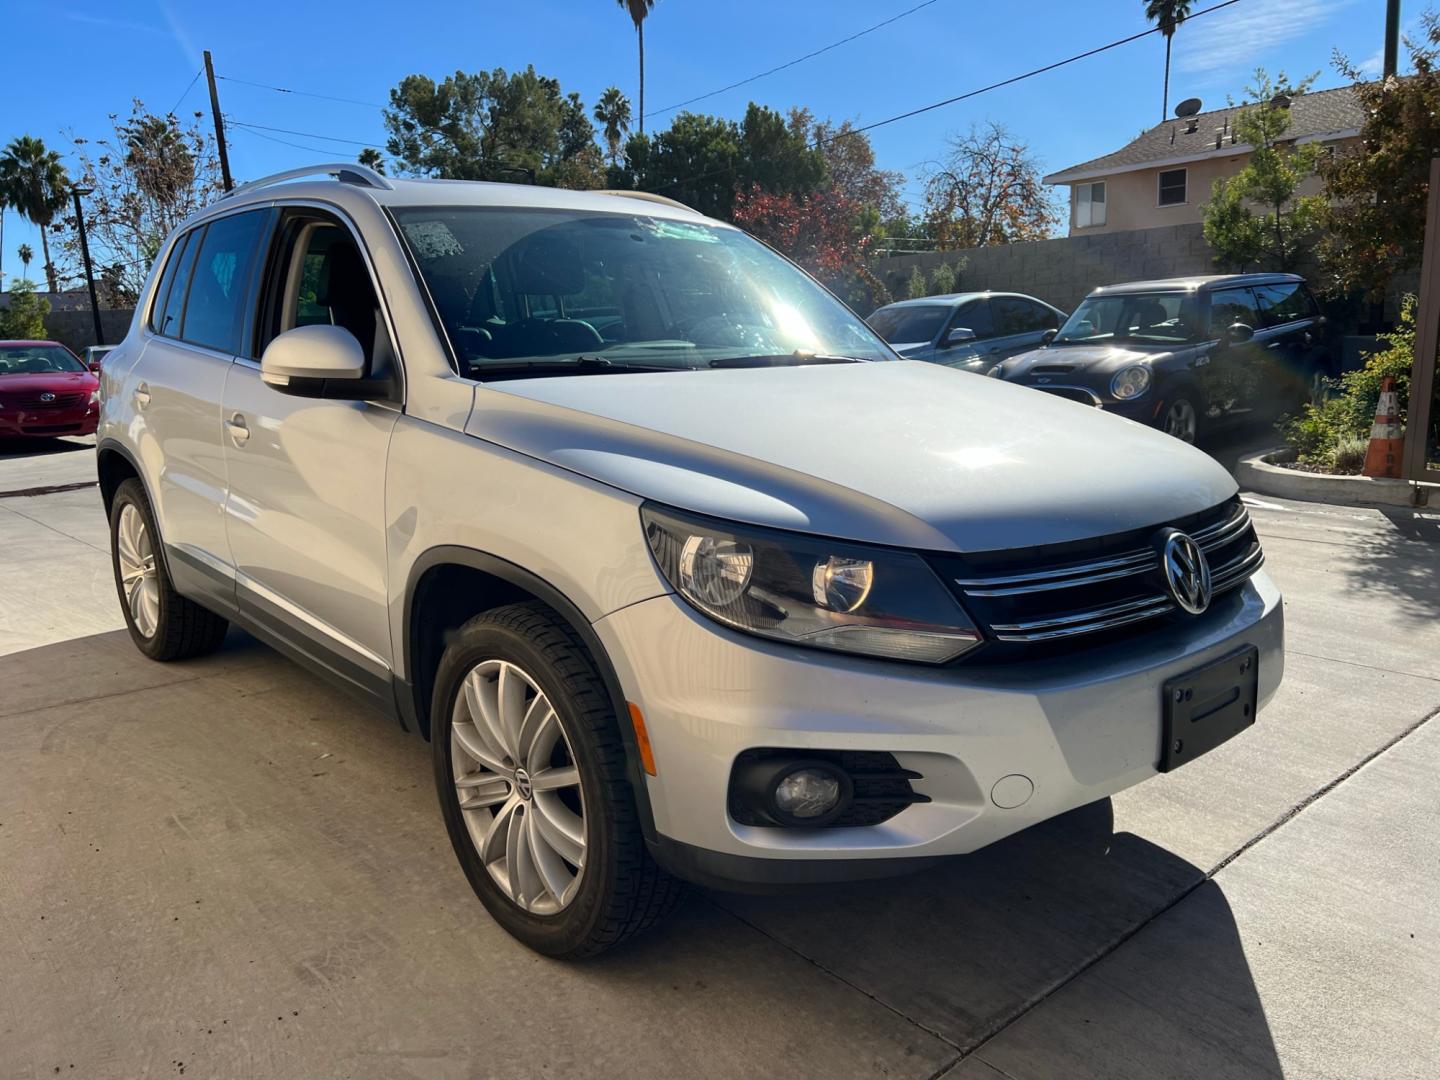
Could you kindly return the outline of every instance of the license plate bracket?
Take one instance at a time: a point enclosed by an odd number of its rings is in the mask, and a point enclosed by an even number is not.
[[[1258,704],[1258,647],[1247,645],[1205,666],[1169,679],[1163,684],[1162,731],[1163,735],[1159,771],[1169,772],[1212,750],[1254,723]]]

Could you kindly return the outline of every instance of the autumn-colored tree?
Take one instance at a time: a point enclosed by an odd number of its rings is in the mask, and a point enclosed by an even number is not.
[[[1061,219],[1041,179],[1041,170],[1026,145],[998,123],[991,122],[950,139],[946,159],[926,178],[925,217],[928,233],[940,242],[940,248],[970,248],[1042,239],[1052,234]]]
[[[1322,157],[1319,168],[1325,184],[1320,238],[1316,250],[1325,273],[1327,291],[1334,293],[1363,292],[1373,301],[1381,299],[1395,275],[1419,268],[1427,209],[1430,161],[1440,155],[1440,18],[1433,13],[1425,15],[1423,34],[1408,43],[1415,74],[1369,82],[1342,56],[1337,56],[1337,68],[1354,82],[1353,90],[1366,116],[1356,144],[1328,159]]]

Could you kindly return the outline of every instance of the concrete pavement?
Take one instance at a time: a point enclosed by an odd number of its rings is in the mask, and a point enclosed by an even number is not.
[[[1435,1077],[1440,1065],[1440,865],[1434,857],[1440,729],[1440,517],[1250,500],[1273,574],[1287,594],[1287,682],[1255,728],[1184,769],[921,876],[776,899],[695,893],[665,927],[592,964],[564,966],[528,954],[491,923],[455,867],[434,803],[426,746],[238,633],[217,656],[181,665],[148,664],[112,626],[119,626],[95,491],[0,499],[0,727],[0,926],[12,957],[0,966],[0,1075],[315,1077],[741,1076],[971,1078],[1132,1077]],[[87,481],[93,458],[82,452],[45,458],[47,483]],[[50,545],[49,561],[18,553],[15,541]],[[14,461],[0,461],[0,492],[16,490]]]

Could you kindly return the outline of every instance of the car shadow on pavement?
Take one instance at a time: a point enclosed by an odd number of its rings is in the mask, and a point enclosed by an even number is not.
[[[1428,623],[1440,615],[1440,516],[1401,508],[1381,509],[1391,528],[1368,539],[1361,558],[1345,560],[1343,566],[1354,588],[1367,591],[1380,590],[1394,600],[1402,614],[1418,622]]]
[[[19,458],[35,458],[68,453],[87,451],[93,453],[95,449],[94,439],[42,438],[19,439],[15,438],[0,438],[0,461]]]
[[[775,897],[702,894],[717,910],[731,914],[908,1018],[1014,1078],[1282,1076],[1279,1060],[1236,924],[1221,889],[1197,867],[1135,834],[1114,832],[1111,804],[1105,799],[917,876]]]

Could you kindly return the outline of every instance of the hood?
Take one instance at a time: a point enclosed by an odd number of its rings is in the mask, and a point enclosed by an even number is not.
[[[99,385],[98,377],[88,371],[80,372],[59,372],[0,375],[0,396],[37,393],[47,390],[57,392],[94,391]]]
[[[1139,363],[1155,363],[1171,356],[1175,350],[1151,349],[1139,349],[1118,345],[1069,345],[1047,347],[1020,354],[1004,363],[1004,378],[1012,381],[1029,379],[1035,367],[1052,367],[1058,370],[1037,373],[1058,378],[1072,372],[1099,375],[1110,375],[1126,367]]]
[[[1213,459],[1179,441],[1116,416],[1001,381],[920,362],[903,361],[779,368],[577,376],[502,382],[478,388],[466,432],[657,502],[726,519],[847,539],[938,551],[982,551],[1070,541],[1152,525],[1209,508],[1234,494],[1237,485]]]

